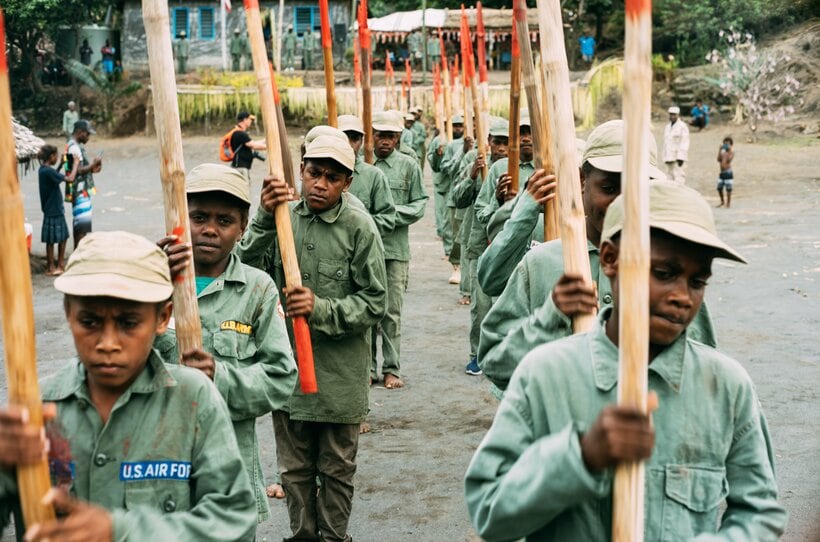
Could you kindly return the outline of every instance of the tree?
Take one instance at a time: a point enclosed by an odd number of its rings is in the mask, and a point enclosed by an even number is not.
[[[734,98],[738,107],[736,121],[740,122],[745,116],[754,141],[759,122],[764,118],[773,122],[782,121],[794,112],[794,104],[800,100],[797,94],[801,84],[790,72],[788,67],[791,60],[788,54],[776,49],[758,50],[751,34],[739,32],[731,29],[727,31],[720,30],[719,35],[726,43],[724,53],[714,49],[707,57],[710,62],[721,66],[723,77],[717,81],[724,94]]]
[[[37,57],[44,38],[54,38],[57,30],[62,26],[77,26],[84,23],[101,22],[109,6],[116,4],[116,0],[3,0],[2,5],[5,17],[10,67],[14,75],[12,79],[14,86],[22,85],[32,91],[42,91],[42,86],[37,75]]]

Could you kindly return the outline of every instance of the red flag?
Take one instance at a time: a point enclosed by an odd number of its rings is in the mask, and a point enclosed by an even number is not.
[[[511,42],[511,55],[514,57],[520,57],[520,50],[516,27],[515,21],[512,25]],[[513,13],[514,19],[517,18],[518,7],[513,7]],[[514,6],[518,6],[518,3],[514,1]]]
[[[462,55],[463,75],[468,81],[474,77],[475,73],[475,69],[472,51],[472,46],[467,15],[463,3],[461,6],[461,41]]]
[[[329,13],[328,0],[319,0],[319,6],[321,27],[322,43],[322,47],[325,49],[332,47],[330,23],[329,20]]]
[[[226,12],[231,12],[232,7],[231,2],[231,0],[222,0],[221,3]]]
[[[385,67],[385,75],[387,76],[391,76],[395,73],[394,72],[392,64],[390,57],[390,52],[386,50],[385,55],[386,60]]]
[[[485,46],[486,48],[485,31],[482,10],[482,5],[480,1],[478,1],[476,6],[477,14],[477,29],[476,33],[477,39],[476,48],[477,46],[477,53],[479,73],[479,79],[481,83],[488,82],[488,77]]]
[[[409,59],[405,59],[406,78],[408,89],[412,84],[412,70],[411,66],[410,61]]]
[[[362,76],[359,43],[359,39],[357,38],[353,48],[354,77],[354,81],[357,87],[361,85]]]
[[[367,0],[361,0],[359,7],[358,14],[359,36],[360,46],[364,49],[370,50],[371,46],[371,40],[370,31],[367,24]]]
[[[441,69],[446,70],[448,66],[448,62],[445,44],[444,45],[443,35],[441,29],[438,29],[440,45],[441,61]]]

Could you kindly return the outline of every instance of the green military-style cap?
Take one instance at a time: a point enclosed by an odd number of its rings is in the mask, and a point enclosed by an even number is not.
[[[306,148],[305,159],[312,158],[327,158],[336,161],[351,172],[355,169],[355,155],[352,148],[343,132],[340,132],[344,138],[344,144],[341,144],[337,136],[329,135],[321,135],[315,138]]]
[[[623,159],[624,125],[623,120],[618,119],[603,123],[594,129],[587,138],[586,144],[581,163],[588,162],[596,168],[603,171],[619,173],[623,171]],[[649,179],[666,179],[666,175],[656,167],[657,163],[657,145],[653,135],[649,133]]]
[[[451,119],[451,124],[464,124],[464,118],[462,114],[454,114]]]
[[[682,239],[701,245],[714,248],[718,256],[746,264],[746,260],[727,244],[718,238],[711,207],[698,192],[681,184],[665,180],[651,180],[649,184],[649,227],[662,230]],[[608,240],[623,229],[624,215],[624,202],[623,195],[619,195],[608,207],[603,227],[601,242]]]
[[[363,135],[364,133],[363,121],[358,117],[354,115],[341,115],[337,118],[339,131],[340,130],[344,132],[352,131]]]
[[[121,231],[91,233],[84,237],[69,259],[65,272],[55,280],[54,287],[64,294],[79,296],[105,296],[146,303],[153,303],[168,300],[173,290],[167,256],[156,244],[138,235]]]
[[[499,117],[495,117],[490,120],[490,123],[488,135],[491,137],[509,137],[509,122],[505,119]]]
[[[207,192],[224,192],[250,205],[251,201],[249,183],[241,173],[235,169],[221,164],[201,164],[190,171],[186,177],[186,193],[191,194]]]
[[[310,129],[305,137],[304,143],[306,148],[317,138],[321,136],[327,136],[334,137],[347,144],[349,140],[342,130],[326,125],[317,125]]]

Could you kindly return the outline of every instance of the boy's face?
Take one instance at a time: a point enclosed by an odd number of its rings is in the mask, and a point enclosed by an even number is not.
[[[198,276],[217,276],[223,272],[227,264],[231,251],[243,234],[247,221],[240,209],[225,200],[224,196],[218,193],[206,193],[199,195],[193,195],[188,199],[189,219],[195,268]]]
[[[354,149],[354,154],[358,155],[359,152],[363,143],[363,135],[355,131],[346,131],[345,134],[347,135],[350,146]]]
[[[341,198],[341,194],[349,188],[352,178],[344,168],[334,160],[328,159],[309,159],[305,160],[301,168],[302,188],[302,197],[309,209],[316,213],[321,213],[335,206]]]
[[[108,297],[87,297],[66,295],[64,303],[66,317],[74,340],[76,351],[88,374],[89,386],[111,392],[123,392],[137,377],[145,366],[156,335],[164,333],[167,328],[172,309],[172,302],[156,303],[144,303]]]
[[[534,151],[532,134],[530,126],[522,125],[519,129],[519,133],[520,137],[519,141],[520,159],[521,161],[528,162],[532,160],[534,155]]]
[[[599,239],[601,233],[606,212],[608,207],[621,192],[621,174],[617,172],[608,172],[592,167],[590,171],[585,174],[582,168],[581,175],[584,209],[587,215],[587,228],[593,230],[589,236],[594,239]]]
[[[454,139],[458,139],[462,137],[464,133],[464,124],[462,123],[453,123],[452,126],[452,130]]]
[[[488,141],[489,143],[491,160],[495,161],[505,157],[508,155],[508,145],[509,141],[507,137],[497,136],[490,136]]]
[[[397,132],[381,131],[374,131],[374,143],[376,156],[383,159],[388,157],[393,152],[397,145],[399,140],[399,135]]]
[[[682,239],[660,230],[652,229],[650,241],[649,312],[650,338],[650,354],[654,345],[655,354],[661,349],[673,343],[684,331],[698,313],[702,304],[708,279],[711,275],[711,267],[714,256],[714,251],[706,247]],[[601,265],[602,269],[611,282],[616,308],[618,304],[618,258],[619,246],[607,240],[601,246]]]

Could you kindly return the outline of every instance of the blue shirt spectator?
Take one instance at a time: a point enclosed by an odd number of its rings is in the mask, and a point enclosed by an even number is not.
[[[695,105],[691,111],[692,120],[690,121],[690,125],[698,127],[700,131],[709,123],[709,114],[710,110],[709,106],[704,104],[702,100],[697,100]]]
[[[588,34],[584,34],[584,35],[578,38],[580,46],[581,52],[582,57],[585,62],[590,63],[592,62],[595,52],[596,41],[594,37],[593,37]]]

